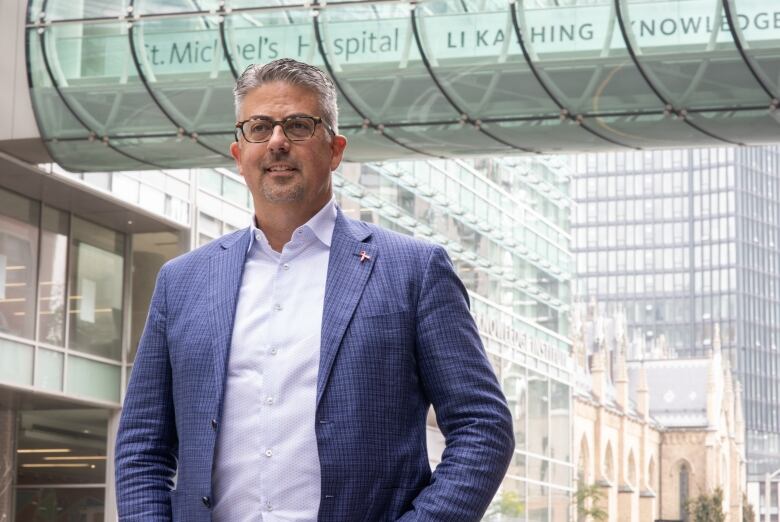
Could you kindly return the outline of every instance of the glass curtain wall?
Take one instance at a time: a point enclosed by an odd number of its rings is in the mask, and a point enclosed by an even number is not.
[[[504,159],[407,161],[374,164],[345,164],[333,177],[336,199],[347,216],[373,222],[402,233],[421,237],[445,246],[470,294],[472,307],[489,356],[512,407],[517,442],[515,459],[486,520],[496,521],[568,521],[573,467],[570,461],[571,377],[568,362],[568,317],[572,266],[568,220],[570,176],[562,159],[508,158]],[[227,168],[188,170],[193,224],[190,248],[198,247],[228,232],[248,226],[252,212],[251,199],[241,177]],[[155,274],[164,260],[174,256],[179,246],[172,237],[133,235],[133,269]],[[131,356],[140,334],[154,280],[133,278]],[[113,193],[116,173],[102,173],[94,179]],[[85,174],[81,181],[93,183]]]
[[[16,522],[104,522],[107,448],[106,444],[108,411],[97,409],[32,409],[20,411],[17,441]]]
[[[123,320],[124,235],[67,213],[0,188],[0,332],[0,380],[7,384],[37,388],[67,396],[76,396],[118,405],[120,393],[121,357]]]

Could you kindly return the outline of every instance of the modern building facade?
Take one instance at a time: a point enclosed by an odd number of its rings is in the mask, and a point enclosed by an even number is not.
[[[777,346],[780,341],[780,259],[777,248],[780,243],[780,149],[776,147],[755,148],[719,148],[585,155],[575,158],[573,191],[576,207],[572,222],[577,273],[576,293],[581,300],[596,299],[607,312],[624,311],[631,334],[641,336],[647,351],[671,352],[681,356],[700,356],[712,347],[715,324],[721,325],[722,346],[743,391],[749,481],[753,504],[763,506],[756,495],[765,475],[780,468],[780,432]]]
[[[0,402],[3,406],[0,457],[8,482],[0,497],[0,507],[9,520],[114,520],[112,448],[123,395],[157,271],[164,261],[229,231],[248,226],[251,214],[249,196],[241,178],[225,168],[134,172],[70,173],[52,164],[42,169],[4,155],[0,167],[0,282],[4,292],[0,298]],[[571,271],[568,226],[568,175],[564,162],[553,159],[510,159],[506,160],[403,162],[376,164],[348,164],[333,175],[337,200],[346,214],[445,245],[470,294],[472,307],[491,361],[510,402],[515,424],[516,456],[487,520],[566,521],[570,515],[573,468],[571,457],[571,379],[568,308]],[[444,442],[430,415],[429,448],[432,466],[439,461]]]

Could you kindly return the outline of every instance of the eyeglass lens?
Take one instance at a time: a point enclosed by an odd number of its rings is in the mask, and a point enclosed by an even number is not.
[[[280,124],[287,138],[293,140],[301,140],[311,138],[314,134],[316,123],[313,118],[303,117],[293,117],[283,120]],[[269,140],[273,133],[275,123],[268,119],[254,119],[244,123],[242,130],[246,139],[251,142],[261,142]]]

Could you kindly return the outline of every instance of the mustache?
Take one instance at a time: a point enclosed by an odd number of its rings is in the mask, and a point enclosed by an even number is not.
[[[260,166],[262,170],[267,170],[271,166],[280,163],[284,163],[297,170],[300,170],[299,166],[297,162],[291,159],[288,152],[272,152],[274,153],[269,153]]]

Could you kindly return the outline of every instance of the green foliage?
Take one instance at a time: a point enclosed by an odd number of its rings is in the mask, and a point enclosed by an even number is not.
[[[706,494],[702,494],[694,499],[689,500],[688,505],[688,511],[691,516],[691,522],[725,522],[726,518],[723,508],[723,492],[720,488],[716,488],[711,495]]]
[[[591,520],[595,522],[605,521],[608,517],[607,511],[601,507],[601,502],[604,498],[604,494],[600,486],[596,484],[585,484],[582,482],[578,482],[578,487],[575,493],[574,502],[576,503],[577,515],[577,520],[582,521],[586,521]]]
[[[753,506],[749,503],[747,498],[745,494],[743,494],[742,503],[742,522],[756,522],[756,517],[755,512]]]
[[[525,504],[517,493],[513,491],[505,491],[501,492],[501,496],[492,503],[486,514],[487,517],[495,517],[499,515],[510,517],[518,517],[522,516],[525,510]]]

